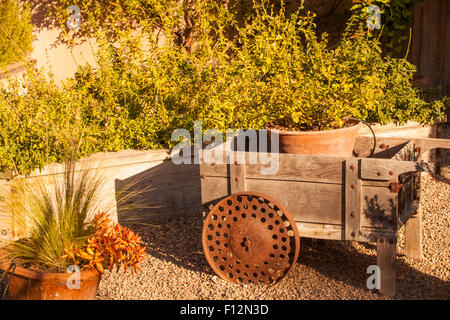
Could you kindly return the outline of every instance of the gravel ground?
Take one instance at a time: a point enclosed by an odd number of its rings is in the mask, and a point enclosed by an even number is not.
[[[132,229],[140,233],[147,247],[147,258],[142,265],[143,271],[134,276],[129,272],[118,271],[108,272],[103,276],[97,295],[97,299],[341,299],[388,299],[383,296],[366,288],[367,267],[376,263],[376,246],[372,243],[365,243],[303,239],[298,262],[286,278],[274,286],[232,285],[215,276],[204,257],[201,244],[202,216],[188,216],[162,219],[150,225],[132,225]],[[423,208],[423,257],[421,261],[407,259],[405,255],[403,229],[400,229],[397,247],[397,299],[450,299],[450,157],[450,150],[443,154],[444,161],[440,177],[425,176],[421,201]],[[446,137],[450,138],[450,130],[446,130]],[[0,294],[4,292],[0,282]]]
[[[387,299],[386,297],[366,289],[367,267],[376,263],[376,244],[351,242],[303,239],[298,262],[288,276],[279,283],[272,286],[244,285],[232,285],[216,277],[203,255],[201,243],[202,216],[189,216],[187,217],[166,218],[147,226],[135,225],[131,228],[141,234],[147,247],[147,258],[142,265],[143,271],[134,276],[121,270],[107,273],[103,276],[98,292],[98,299]],[[397,277],[398,299],[450,299],[450,266],[449,262],[450,216],[450,180],[440,177],[433,178],[427,175],[424,180],[422,197],[423,213],[423,260],[419,261],[407,259],[404,254],[403,228],[399,232],[399,238],[397,252]]]

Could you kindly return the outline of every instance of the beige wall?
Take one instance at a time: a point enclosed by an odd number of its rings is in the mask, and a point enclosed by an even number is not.
[[[84,39],[77,44],[71,47],[61,43],[62,31],[57,25],[56,17],[48,10],[55,5],[55,0],[32,0],[27,2],[31,5],[32,22],[35,26],[33,32],[35,39],[33,43],[33,51],[30,57],[35,60],[38,67],[43,67],[47,71],[51,71],[58,82],[72,76],[75,72],[78,66],[88,63],[94,65],[95,61],[95,41]]]
[[[33,43],[34,50],[30,56],[36,61],[38,67],[44,67],[47,71],[51,71],[58,82],[72,76],[79,65],[83,65],[87,63],[95,66],[95,40],[82,39],[79,43],[71,47],[61,43],[62,30],[57,26],[56,17],[48,12],[55,4],[56,0],[30,0],[26,1],[31,5],[32,15],[32,21],[35,26],[34,31],[35,39]],[[305,9],[315,11],[319,14],[326,14],[330,9],[330,0],[305,0]],[[334,12],[336,16],[332,16],[326,19],[332,27],[331,33],[335,30],[343,27],[336,28],[336,22],[327,20],[332,20],[341,15],[343,10],[349,6],[350,0],[343,0]],[[286,0],[288,10],[294,11],[297,8],[299,1],[293,0]]]
[[[73,76],[79,65],[83,65],[87,63],[94,65],[95,63],[95,41],[91,41],[92,47],[88,41],[70,48],[66,45],[56,43],[61,31],[58,29],[43,29],[39,30],[35,28],[34,35],[35,35],[35,39],[33,43],[33,50],[31,57],[36,60],[37,67],[41,68],[42,67],[47,71],[51,71],[58,82],[67,78]]]

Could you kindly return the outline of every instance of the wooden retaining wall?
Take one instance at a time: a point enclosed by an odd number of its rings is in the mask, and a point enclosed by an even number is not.
[[[127,150],[119,152],[97,154],[77,164],[76,170],[98,170],[105,180],[98,201],[99,209],[107,211],[116,220],[122,223],[133,222],[148,222],[156,217],[163,216],[192,214],[201,210],[199,165],[176,165],[172,163],[168,150],[144,151]],[[15,239],[20,232],[10,216],[0,215],[0,246],[4,245],[7,240]],[[45,176],[61,174],[63,168],[59,163],[46,166],[42,171],[36,171],[29,179]],[[131,197],[129,201],[123,205],[118,206],[120,194],[125,189],[129,192],[140,190],[139,194]],[[0,181],[0,201],[7,197],[10,191],[8,187],[8,181],[4,176]]]

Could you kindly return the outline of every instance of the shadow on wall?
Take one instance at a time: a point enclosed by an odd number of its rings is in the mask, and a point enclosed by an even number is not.
[[[201,212],[200,168],[198,164],[188,164],[176,165],[170,160],[166,160],[161,164],[156,166],[123,180],[116,179],[115,184],[118,222],[123,223],[147,223],[159,217],[164,216],[192,215]]]
[[[39,32],[43,29],[52,29],[58,27],[56,17],[52,11],[56,6],[58,0],[29,0],[28,2],[30,6],[32,15],[31,19],[33,24]]]

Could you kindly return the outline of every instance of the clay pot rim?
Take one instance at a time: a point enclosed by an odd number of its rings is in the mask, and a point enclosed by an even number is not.
[[[67,280],[68,277],[72,275],[72,273],[62,273],[40,272],[24,268],[20,266],[16,265],[15,271],[14,272],[14,276],[19,276],[37,280]],[[97,277],[102,274],[95,270],[82,270],[80,274],[80,280],[88,280]],[[0,270],[6,271],[9,269],[10,263],[6,261],[2,261],[0,264]]]
[[[313,130],[307,131],[296,131],[280,130],[273,128],[266,128],[266,130],[270,133],[276,131],[277,131],[279,135],[303,135],[301,136],[310,135],[321,135],[329,133],[335,133],[333,132],[343,133],[346,131],[350,131],[358,129],[362,126],[361,122],[357,121],[355,121],[355,124],[351,126],[342,128],[326,130],[312,131]]]

